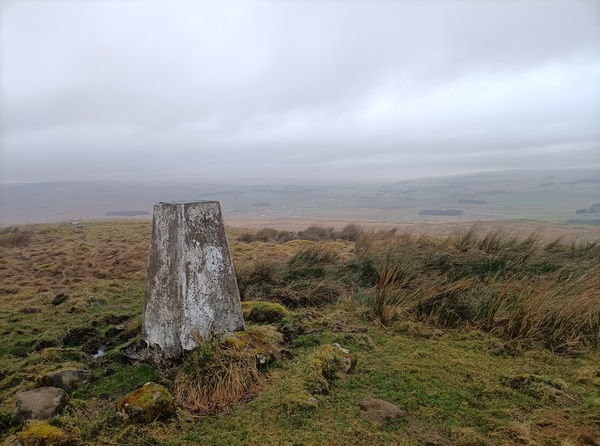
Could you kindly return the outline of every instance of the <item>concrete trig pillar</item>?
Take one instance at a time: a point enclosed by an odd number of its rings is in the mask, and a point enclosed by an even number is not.
[[[191,336],[195,332],[205,338],[233,331],[245,329],[237,284],[219,202],[212,201],[159,203],[154,206],[153,221],[142,337],[150,346],[170,358],[179,358],[185,350],[189,350],[197,346]]]

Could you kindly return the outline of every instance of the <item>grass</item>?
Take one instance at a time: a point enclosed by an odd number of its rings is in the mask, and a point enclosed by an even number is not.
[[[149,223],[135,221],[86,222],[83,229],[64,224],[31,226],[28,245],[0,247],[0,427],[8,434],[17,434],[22,427],[7,424],[15,392],[32,388],[39,373],[68,366],[89,368],[93,374],[92,382],[72,393],[67,409],[49,423],[77,436],[82,444],[141,445],[244,444],[287,445],[417,445],[421,444],[486,445],[591,445],[599,442],[600,384],[599,306],[599,248],[595,245],[540,241],[534,236],[521,240],[496,231],[482,233],[481,227],[443,239],[386,231],[359,234],[356,241],[342,240],[236,241],[244,232],[230,228],[231,249],[248,310],[259,302],[257,321],[276,324],[278,331],[268,325],[254,326],[225,343],[209,340],[190,354],[181,368],[160,371],[146,364],[130,364],[118,354],[119,349],[138,336],[143,303]],[[177,417],[148,424],[128,424],[115,415],[115,402],[150,380],[169,388],[178,402]],[[379,427],[360,415],[359,401],[367,397],[382,398],[407,411],[410,417]],[[103,357],[94,360],[79,347],[62,346],[69,329],[93,328],[99,336],[116,340]],[[357,362],[349,373],[340,373],[332,342],[348,349]],[[58,293],[66,293],[67,301],[55,306],[50,302]],[[273,302],[288,307],[273,312]],[[91,305],[89,296],[105,301]],[[262,317],[265,309],[277,317]],[[257,353],[267,360],[257,363]]]

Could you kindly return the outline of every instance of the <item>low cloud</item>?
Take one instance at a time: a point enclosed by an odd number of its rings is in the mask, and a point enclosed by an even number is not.
[[[0,178],[1,182],[87,179],[196,180],[239,182],[379,181],[497,169],[600,166],[600,4],[594,1],[566,1],[272,2],[182,2],[100,1],[3,1],[0,14]]]

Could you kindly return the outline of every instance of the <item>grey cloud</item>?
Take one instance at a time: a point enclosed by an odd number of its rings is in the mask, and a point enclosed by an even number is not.
[[[467,1],[231,2],[51,1],[4,1],[0,18],[0,182],[69,179],[188,179],[268,181],[358,180],[375,181],[482,170],[519,168],[534,163],[547,167],[600,166],[600,4],[595,1]]]

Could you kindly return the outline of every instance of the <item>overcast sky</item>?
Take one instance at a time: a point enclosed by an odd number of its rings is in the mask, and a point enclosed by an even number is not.
[[[600,1],[393,1],[297,2],[151,1],[0,0],[0,182],[97,179],[178,180],[241,182],[382,181],[487,170],[600,166]]]

